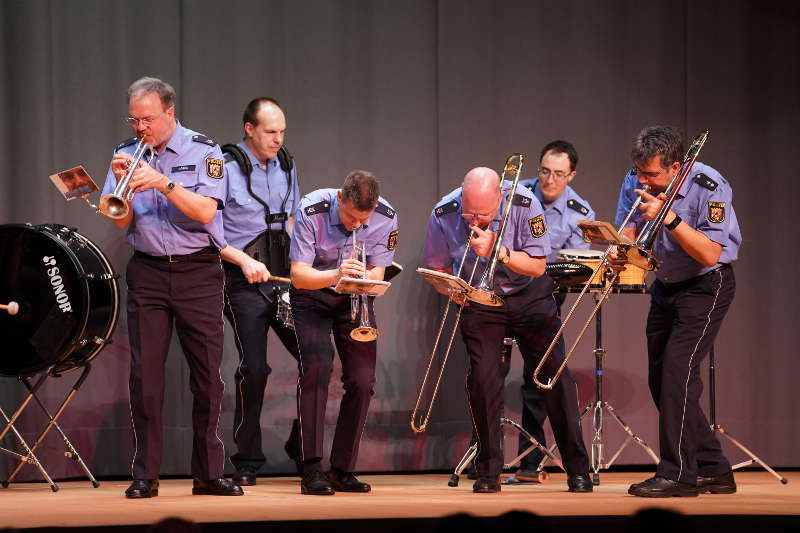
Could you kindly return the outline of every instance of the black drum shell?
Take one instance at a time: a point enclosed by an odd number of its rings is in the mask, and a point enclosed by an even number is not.
[[[105,256],[96,245],[73,229],[54,224],[35,226],[27,224],[0,225],[0,302],[16,301],[21,306],[17,316],[0,311],[0,338],[5,356],[0,359],[0,376],[29,376],[51,368],[58,374],[71,370],[95,357],[110,338],[116,325],[119,311],[119,291],[117,277]]]

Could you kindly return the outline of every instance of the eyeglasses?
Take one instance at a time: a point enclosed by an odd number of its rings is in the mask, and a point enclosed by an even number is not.
[[[661,172],[647,172],[642,170],[635,166],[630,168],[630,172],[640,177],[644,177],[650,179],[656,178],[661,175]]]
[[[555,171],[551,171],[550,169],[539,167],[538,174],[541,180],[542,181],[546,181],[552,177],[555,182],[559,183],[565,180],[572,172]]]
[[[149,117],[137,118],[130,116],[125,117],[126,122],[133,127],[138,127],[140,123],[142,126],[147,127],[151,126],[155,121],[157,119],[168,111],[169,107],[161,113],[153,117]]]

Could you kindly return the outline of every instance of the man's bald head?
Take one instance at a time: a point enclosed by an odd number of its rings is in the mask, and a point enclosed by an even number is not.
[[[500,205],[501,191],[499,175],[492,169],[485,167],[478,167],[471,170],[465,175],[462,185],[462,214],[474,216],[466,218],[482,227],[486,227],[494,218]]]

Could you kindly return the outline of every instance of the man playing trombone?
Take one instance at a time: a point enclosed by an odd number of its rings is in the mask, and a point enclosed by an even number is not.
[[[376,354],[376,341],[361,342],[350,335],[360,325],[351,315],[351,296],[332,291],[342,277],[383,280],[385,267],[391,266],[398,236],[396,211],[380,195],[379,184],[374,174],[364,171],[354,171],[347,176],[341,189],[320,189],[303,197],[296,212],[290,251],[292,288],[291,303],[300,355],[300,371],[297,396],[300,425],[302,471],[301,494],[328,495],[336,492],[370,492],[370,485],[359,481],[353,474],[371,397],[374,393]],[[344,392],[337,421],[330,458],[330,471],[325,475],[322,465],[325,411],[333,359],[331,332],[341,361]],[[360,304],[367,307],[371,325],[376,325],[371,298],[363,297]],[[363,243],[365,261],[351,253],[356,242]]]
[[[500,476],[503,464],[500,419],[503,413],[503,380],[498,353],[507,329],[515,336],[524,360],[525,373],[531,373],[560,325],[550,279],[545,276],[545,260],[550,251],[550,242],[541,204],[527,189],[520,187],[512,199],[502,188],[498,174],[489,168],[479,167],[468,172],[461,186],[443,198],[433,209],[428,225],[422,260],[431,269],[454,274],[460,270],[462,278],[469,279],[476,261],[480,261],[476,272],[478,276],[489,267],[485,259],[492,254],[497,230],[502,224],[499,216],[508,201],[512,203],[497,259],[494,289],[503,304],[497,307],[470,302],[463,310],[460,330],[471,362],[466,385],[472,421],[477,434],[479,449],[476,458],[477,479],[472,489],[479,493],[500,492]],[[592,492],[592,485],[588,475],[589,464],[579,424],[576,383],[568,371],[552,390],[541,393],[568,476],[568,487],[570,492]],[[553,369],[563,361],[563,341],[549,365]],[[464,246],[470,246],[471,252],[464,253]],[[456,296],[457,304],[464,300]]]
[[[731,468],[700,406],[701,387],[700,364],[710,350],[735,293],[735,279],[730,263],[737,258],[741,235],[732,203],[731,185],[714,169],[699,162],[693,165],[659,231],[651,253],[662,263],[650,290],[651,302],[646,329],[649,365],[649,387],[659,413],[660,460],[654,477],[630,487],[629,494],[646,497],[696,496],[700,493],[734,493],[736,488]],[[622,235],[633,241],[638,229],[648,221],[655,220],[666,200],[665,190],[681,169],[683,157],[683,138],[673,127],[657,126],[643,129],[637,137],[632,152],[634,166],[625,178],[620,194],[615,224],[620,225],[631,210],[638,194],[643,200],[639,213],[632,215]]]

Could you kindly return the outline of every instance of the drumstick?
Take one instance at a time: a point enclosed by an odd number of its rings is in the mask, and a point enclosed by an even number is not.
[[[277,276],[270,275],[268,278],[268,281],[274,281],[286,283],[291,283],[291,282],[290,278]]]
[[[10,301],[7,305],[3,304],[0,304],[0,309],[5,309],[8,313],[10,315],[16,315],[19,310],[19,305],[18,303],[14,301]]]

